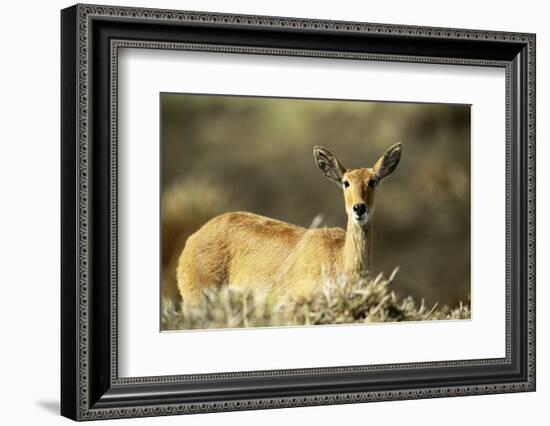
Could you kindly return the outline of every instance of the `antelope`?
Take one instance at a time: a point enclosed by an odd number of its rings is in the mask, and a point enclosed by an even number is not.
[[[177,268],[177,284],[185,308],[196,304],[204,288],[224,285],[245,290],[249,289],[271,292],[286,296],[298,296],[307,295],[324,281],[344,277],[368,275],[372,269],[373,244],[372,223],[375,201],[375,190],[381,180],[393,173],[400,160],[402,149],[401,142],[389,148],[371,168],[346,169],[330,151],[320,146],[315,146],[313,152],[315,163],[324,175],[343,191],[345,208],[347,216],[347,229],[325,227],[309,229],[249,212],[230,212],[216,216],[189,237],[180,256]]]

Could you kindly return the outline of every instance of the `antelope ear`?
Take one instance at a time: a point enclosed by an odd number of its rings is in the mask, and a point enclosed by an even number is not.
[[[331,152],[323,147],[319,146],[315,146],[313,150],[314,158],[317,165],[324,175],[339,186],[341,186],[343,176],[346,171],[345,168]]]
[[[402,143],[396,143],[387,150],[379,159],[376,163],[373,168],[376,177],[378,181],[379,181],[392,173],[396,168],[399,162],[401,157],[402,147]]]

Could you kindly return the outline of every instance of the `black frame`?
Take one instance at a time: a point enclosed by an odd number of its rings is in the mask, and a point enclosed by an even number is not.
[[[77,5],[61,11],[62,116],[61,121],[62,198],[61,369],[61,414],[79,420],[360,402],[525,391],[535,391],[535,35],[530,34],[237,15],[86,5]],[[178,376],[119,378],[117,364],[117,283],[116,279],[117,239],[117,174],[116,129],[117,51],[123,47],[222,51],[245,54],[290,55],[351,59],[494,66],[506,68],[507,144],[507,206],[506,219],[507,334],[506,358],[371,366],[355,366]]]

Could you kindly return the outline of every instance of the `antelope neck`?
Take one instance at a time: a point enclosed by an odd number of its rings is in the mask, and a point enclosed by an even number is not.
[[[373,253],[372,238],[372,222],[370,218],[366,225],[361,226],[348,219],[345,243],[344,245],[343,260],[344,269],[348,272],[354,273],[362,275],[370,272],[372,267],[372,257]]]

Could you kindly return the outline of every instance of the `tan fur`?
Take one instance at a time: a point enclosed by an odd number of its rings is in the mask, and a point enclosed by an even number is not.
[[[329,151],[316,147],[323,152],[315,152],[317,164],[328,178],[342,185],[348,222],[346,231],[340,228],[307,229],[274,219],[247,212],[233,212],[219,215],[208,222],[188,238],[179,260],[177,271],[177,284],[186,307],[195,303],[204,288],[225,285],[235,288],[272,292],[282,296],[295,296],[306,295],[323,282],[335,280],[353,274],[367,274],[372,267],[372,214],[374,210],[375,189],[368,185],[370,180],[385,177],[377,175],[379,164],[373,168],[365,168],[346,171]],[[352,206],[357,203],[367,204],[368,222],[360,224],[353,218]],[[344,182],[349,182],[348,186],[344,188]],[[327,158],[331,164],[327,167]]]

